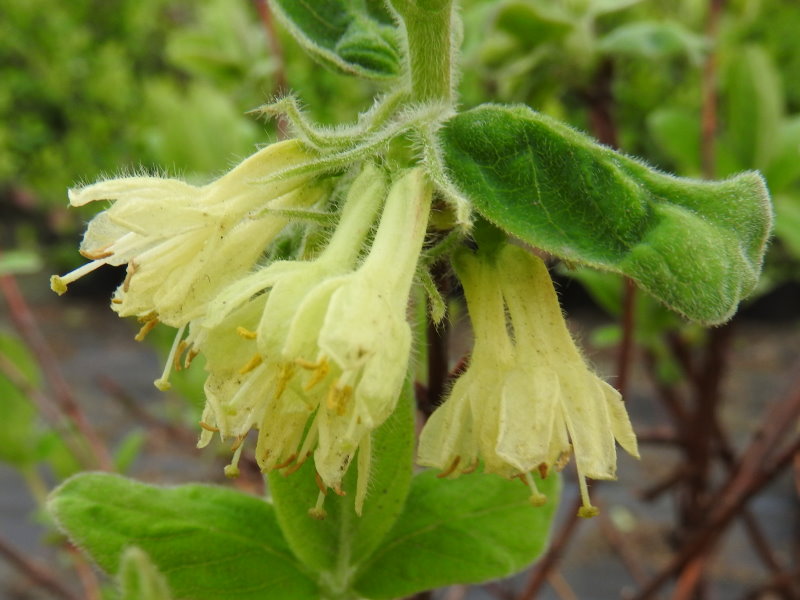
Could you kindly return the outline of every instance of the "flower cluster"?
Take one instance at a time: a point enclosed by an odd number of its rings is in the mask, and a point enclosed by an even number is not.
[[[589,370],[567,330],[547,268],[542,261],[520,247],[507,245],[491,257],[463,252],[457,257],[456,268],[465,292],[475,338],[470,364],[465,373],[458,379],[443,406],[435,411],[420,435],[419,463],[443,469],[442,477],[473,471],[482,459],[485,471],[509,478],[520,477],[531,487],[531,502],[538,506],[547,500],[536,488],[533,471],[544,477],[552,469],[561,470],[574,451],[583,505],[578,515],[590,517],[598,511],[590,502],[585,478],[614,479],[616,467],[615,439],[630,454],[638,457],[637,443],[619,393]]]
[[[80,249],[91,262],[64,276],[52,276],[51,285],[61,295],[73,281],[103,265],[127,265],[127,276],[112,298],[112,307],[122,316],[135,316],[143,323],[138,340],[159,322],[179,329],[157,388],[166,389],[172,367],[187,366],[198,353],[204,355],[207,374],[199,447],[206,446],[215,434],[232,441],[233,458],[225,473],[235,477],[244,441],[250,430],[258,430],[255,458],[263,471],[293,472],[312,456],[321,493],[311,515],[324,517],[323,498],[329,488],[341,495],[343,478],[355,458],[358,470],[354,504],[360,514],[367,492],[371,458],[371,434],[394,412],[408,368],[412,334],[405,314],[425,238],[434,190],[422,167],[392,172],[364,160],[339,177],[326,177],[322,161],[298,141],[285,141],[264,148],[214,182],[199,188],[171,178],[133,177],[104,181],[69,192],[72,205],[107,199],[113,203],[91,221]],[[636,456],[636,441],[619,394],[588,369],[567,331],[547,269],[540,260],[520,247],[507,245],[490,251],[457,250],[452,259],[464,289],[476,339],[470,365],[420,434],[419,463],[443,469],[442,477],[461,475],[479,467],[507,478],[520,477],[531,487],[533,504],[544,503],[534,477],[562,467],[574,451],[584,503],[580,515],[594,515],[584,478],[613,479],[616,465],[615,440]],[[337,216],[336,228],[324,240],[301,245],[294,258],[269,261],[269,251],[294,216],[319,213]]]
[[[104,181],[69,193],[74,206],[97,200],[113,200],[113,204],[90,223],[80,250],[92,262],[64,276],[52,276],[51,285],[60,295],[74,280],[104,264],[127,265],[127,277],[112,298],[112,307],[122,316],[137,316],[143,323],[140,339],[159,321],[179,329],[163,375],[155,385],[166,390],[171,367],[203,353],[208,371],[200,447],[207,445],[215,432],[233,441],[234,458],[225,473],[235,477],[243,442],[251,428],[259,431],[255,457],[263,471],[294,470],[312,455],[322,488],[342,493],[342,479],[355,455],[359,471],[355,502],[359,513],[367,491],[371,432],[393,412],[406,374],[412,335],[406,319],[407,303],[427,227],[433,189],[420,168],[397,173],[392,182],[381,167],[362,165],[341,200],[337,227],[320,251],[309,250],[310,257],[261,264],[265,252],[288,223],[287,212],[337,204],[338,195],[317,176],[269,177],[310,162],[311,158],[297,141],[287,141],[263,149],[214,182],[199,188],[174,179],[135,177]],[[322,516],[321,499],[313,514]]]

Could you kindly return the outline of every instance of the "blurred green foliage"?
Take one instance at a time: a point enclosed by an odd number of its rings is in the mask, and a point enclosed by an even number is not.
[[[374,87],[319,68],[279,26],[276,32],[284,54],[282,62],[273,56],[255,2],[220,0],[193,2],[177,0],[72,0],[7,0],[0,13],[0,214],[4,217],[2,248],[35,248],[42,240],[49,242],[49,259],[61,269],[81,261],[72,248],[83,221],[95,208],[66,211],[66,189],[71,186],[122,172],[165,172],[203,181],[254,150],[255,145],[275,139],[274,127],[246,114],[278,93],[279,69],[285,74],[288,88],[300,89],[318,119],[328,123],[353,117],[370,103]]]

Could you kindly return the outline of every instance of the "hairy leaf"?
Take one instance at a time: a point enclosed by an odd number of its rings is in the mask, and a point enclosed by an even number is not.
[[[328,66],[345,73],[373,79],[392,79],[401,72],[401,55],[398,36],[394,21],[382,0],[271,0],[270,5],[292,34],[311,56]]]
[[[606,148],[560,122],[522,106],[508,107],[485,105],[451,118],[440,131],[443,159],[455,185],[483,217],[526,242],[568,260],[627,275],[669,307],[691,319],[708,324],[718,324],[730,318],[742,298],[752,291],[758,280],[772,219],[769,195],[762,178],[757,172],[746,172],[719,183],[673,177],[654,170],[643,163]]]
[[[607,54],[616,55],[627,55],[647,59],[662,59],[683,55],[697,64],[700,62],[706,43],[704,39],[677,22],[639,21],[618,27],[602,38],[599,43],[599,49]]]
[[[171,600],[171,594],[164,578],[146,554],[140,549],[136,547],[129,547],[123,554],[120,565],[118,577],[122,600]]]
[[[152,562],[165,577],[174,596],[183,600],[258,600],[267,596],[274,600],[311,600],[319,597],[317,586],[293,556],[281,534],[271,505],[254,497],[220,487],[194,485],[166,488],[142,484],[116,475],[89,473],[72,477],[50,495],[48,510],[74,543],[81,548],[107,572],[114,574],[127,547],[135,546],[146,552]]]
[[[414,478],[404,513],[379,548],[373,553],[356,578],[355,591],[373,600],[388,599],[407,596],[420,591],[457,583],[475,583],[507,576],[524,568],[539,556],[546,547],[551,523],[558,503],[559,478],[554,475],[539,483],[539,489],[549,497],[545,507],[532,507],[529,501],[530,490],[519,482],[506,480],[495,475],[473,474],[454,479],[439,479],[434,471],[425,471]]]

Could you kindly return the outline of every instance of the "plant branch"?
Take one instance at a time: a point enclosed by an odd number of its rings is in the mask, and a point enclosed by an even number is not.
[[[72,394],[70,387],[63,375],[57,361],[37,324],[34,316],[26,302],[13,275],[0,276],[0,291],[6,299],[13,324],[22,338],[34,353],[52,392],[56,405],[63,415],[67,417],[83,435],[93,450],[97,467],[103,470],[112,470],[113,461],[108,450],[97,433],[88,421]]]
[[[0,553],[7,561],[21,572],[36,586],[49,591],[54,597],[66,600],[81,600],[79,596],[67,588],[45,568],[27,557],[12,546],[0,536]]]

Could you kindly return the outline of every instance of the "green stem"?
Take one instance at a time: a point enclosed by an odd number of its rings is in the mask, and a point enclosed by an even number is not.
[[[453,28],[453,0],[393,0],[392,4],[404,22],[407,41],[408,61],[411,81],[412,99],[417,102],[424,102],[442,100],[450,103],[452,94]]]

